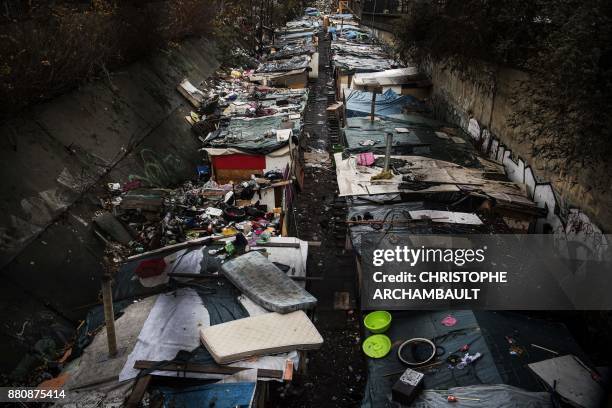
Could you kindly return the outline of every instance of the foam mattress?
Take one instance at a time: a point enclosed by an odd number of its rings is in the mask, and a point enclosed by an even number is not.
[[[233,284],[255,302],[270,311],[281,313],[287,313],[299,310],[309,309],[316,306],[317,299],[297,284],[265,256],[256,251],[252,251],[227,262],[221,266],[222,272]]]
[[[245,359],[250,357],[281,353],[296,350],[318,349],[323,343],[323,339],[314,325],[303,311],[297,311],[287,314],[271,313],[232,321],[204,328],[200,330],[201,341],[217,363],[224,364]]]

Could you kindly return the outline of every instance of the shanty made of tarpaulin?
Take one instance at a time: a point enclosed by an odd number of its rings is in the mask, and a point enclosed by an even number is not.
[[[433,407],[445,407],[449,405],[447,399],[433,398],[427,390],[444,390],[453,389],[454,394],[479,399],[475,405],[463,405],[470,401],[461,402],[461,406],[530,407],[551,407],[549,394],[527,367],[526,362],[546,360],[552,356],[550,352],[530,346],[530,344],[543,345],[552,350],[560,350],[576,356],[585,362],[589,361],[564,325],[531,318],[510,312],[456,310],[452,311],[421,312],[401,311],[393,312],[393,323],[387,334],[394,343],[414,338],[428,338],[438,346],[439,359],[443,360],[467,343],[471,354],[478,352],[482,355],[478,360],[461,369],[449,367],[445,364],[439,364],[427,370],[424,379],[424,391],[417,400],[414,406]],[[394,407],[390,400],[391,388],[407,367],[399,360],[395,346],[390,354],[380,359],[367,359],[368,379],[361,408]],[[509,339],[522,347],[530,347],[520,357],[510,352],[521,348],[512,348]],[[450,315],[453,325],[441,324]],[[419,350],[410,350],[414,354],[418,354]]]
[[[357,87],[366,87],[370,85],[389,86],[405,85],[410,84],[415,84],[424,79],[424,77],[416,67],[407,67],[405,68],[400,68],[378,72],[370,73],[359,73],[354,75],[352,84]]]
[[[315,51],[315,47],[311,45],[290,44],[286,44],[276,51],[270,54],[266,58],[267,61],[274,60],[286,59],[305,54],[312,55]]]
[[[319,10],[313,7],[307,7],[305,10],[305,14],[309,16],[319,16]]]
[[[467,135],[449,137],[441,131],[444,127],[442,123],[424,116],[416,115],[399,114],[386,117],[379,117],[372,123],[368,116],[352,117],[347,118],[347,126],[343,128],[343,141],[346,146],[345,150],[349,153],[371,152],[375,154],[384,154],[386,146],[386,134],[391,133],[393,137],[391,155],[416,155],[444,160],[468,167],[482,167],[472,145],[466,142]]]
[[[267,154],[279,149],[289,143],[288,139],[279,137],[278,130],[292,130],[292,135],[300,135],[301,122],[297,119],[293,120],[289,120],[287,115],[276,115],[256,118],[243,119],[233,118],[225,128],[220,128],[213,132],[206,138],[204,143],[205,147],[234,147],[241,150],[246,153],[263,154]]]
[[[307,68],[310,62],[310,57],[307,55],[300,55],[284,60],[278,60],[270,61],[263,63],[257,68],[256,73],[262,73],[283,72]]]
[[[300,19],[288,22],[284,25],[288,28],[286,29],[308,28],[318,29],[320,26],[320,22],[316,19],[312,19],[302,18],[304,19]]]
[[[397,65],[395,61],[391,59],[375,58],[371,58],[348,55],[334,55],[333,60],[334,66],[347,71],[362,72],[372,72],[390,69],[395,67]]]
[[[419,109],[424,109],[421,102],[415,97],[408,95],[399,95],[391,89],[387,89],[384,93],[376,95],[375,108],[375,115],[386,116],[396,114],[401,114],[407,106],[410,110]],[[347,117],[366,116],[371,113],[372,93],[358,90],[351,90],[346,97],[346,111]]]
[[[334,41],[331,46],[333,53],[337,55],[343,55],[358,56],[370,58],[388,58],[388,54],[383,50],[381,46],[374,44],[362,44],[345,41]]]

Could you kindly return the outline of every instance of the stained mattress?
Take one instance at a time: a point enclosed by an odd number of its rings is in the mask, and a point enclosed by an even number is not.
[[[204,328],[200,330],[201,341],[217,363],[224,364],[242,360],[250,357],[281,353],[296,350],[318,349],[323,343],[323,339],[314,325],[303,311],[297,311],[288,314],[270,313],[258,316],[240,319]]]
[[[257,251],[251,251],[223,264],[221,268],[223,274],[239,289],[256,303],[270,311],[281,313],[288,313],[298,310],[309,309],[317,305],[317,299],[297,284],[266,257]]]

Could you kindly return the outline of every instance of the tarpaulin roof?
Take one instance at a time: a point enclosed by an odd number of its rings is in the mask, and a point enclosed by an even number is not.
[[[400,85],[407,84],[422,79],[423,76],[416,67],[407,67],[405,68],[400,68],[378,72],[368,73],[357,73],[353,78],[353,84],[359,86],[377,85],[381,86]]]
[[[385,116],[393,114],[401,114],[406,106],[410,106],[422,108],[422,103],[416,98],[410,95],[399,95],[391,89],[387,89],[384,93],[376,95],[375,108],[375,115]],[[369,115],[371,111],[372,93],[358,90],[351,90],[346,97],[346,112],[348,117],[359,116],[365,116]]]
[[[283,72],[307,68],[310,62],[310,57],[307,55],[299,55],[289,59],[281,60],[270,61],[262,63],[256,70],[257,73],[262,73]]]
[[[448,208],[445,204],[426,199],[424,200],[382,205],[377,205],[372,203],[356,205],[354,200],[349,200],[348,213],[348,220],[352,222],[368,220],[373,222],[372,224],[362,223],[357,223],[350,225],[349,232],[352,246],[356,253],[360,255],[362,248],[362,235],[378,231],[383,228],[394,235],[433,234],[463,233],[480,234],[497,232],[495,225],[478,225],[422,222],[411,223],[406,221],[414,220],[409,212],[421,210],[444,210]],[[375,222],[385,221],[394,224],[383,224]]]
[[[467,167],[482,167],[475,153],[473,146],[462,138],[454,139],[450,137],[441,138],[438,134],[446,135],[438,130],[444,128],[441,122],[420,115],[394,114],[383,117],[377,117],[373,124],[367,116],[353,117],[347,118],[347,126],[343,129],[344,139],[349,152],[354,153],[369,151],[379,154],[384,154],[387,133],[393,133],[392,155],[410,155],[414,154],[426,157],[437,158]]]
[[[348,149],[352,152],[367,151],[379,152],[380,150],[385,148],[387,132],[393,134],[392,150],[392,154],[402,154],[401,148],[406,147],[408,151],[413,146],[421,146],[425,145],[414,131],[404,132],[399,132],[395,129],[404,129],[404,125],[400,122],[376,120],[372,124],[368,118],[348,118],[347,125],[343,130],[344,135]],[[354,119],[362,119],[357,121]]]
[[[279,140],[276,135],[275,130],[284,129],[292,129],[294,135],[300,135],[301,123],[300,119],[289,120],[287,115],[274,115],[255,118],[233,118],[225,128],[221,127],[207,137],[204,143],[205,147],[235,147],[247,153],[263,154],[267,154],[280,148],[288,144],[289,140]]]
[[[224,383],[219,383],[209,384],[180,389],[175,389],[168,387],[163,387],[159,389],[163,396],[163,408],[188,407],[206,407],[227,408],[244,407],[251,406],[256,388],[256,382],[246,382]]]
[[[333,53],[339,55],[345,55],[362,56],[370,58],[374,58],[378,56],[383,58],[389,55],[383,50],[381,46],[373,44],[362,44],[345,41],[334,41],[331,46]]]
[[[274,53],[269,54],[266,59],[269,60],[274,60],[290,58],[296,56],[306,54],[314,54],[315,50],[314,46],[310,45],[305,45],[297,44],[299,45],[291,44],[285,45]]]
[[[407,311],[393,312],[393,323],[386,333],[395,345],[386,357],[379,359],[367,359],[368,380],[362,405],[363,408],[393,406],[390,400],[391,388],[406,367],[397,357],[399,341],[417,337],[431,339],[437,345],[443,347],[444,354],[437,359],[443,360],[465,344],[469,344],[470,355],[480,351],[483,356],[463,369],[452,369],[443,363],[427,371],[423,381],[425,389],[445,389],[486,384],[506,384],[532,391],[545,391],[528,369],[526,363],[550,358],[550,352],[528,346],[532,344],[538,344],[554,350],[560,350],[586,358],[580,348],[563,325],[535,319],[515,313],[487,311],[464,311],[411,312]],[[514,338],[521,347],[530,348],[521,356],[510,354],[510,345],[507,340],[507,336]],[[457,320],[456,324],[448,327],[440,322],[450,314]],[[549,407],[548,403],[540,397],[532,399],[536,407]],[[484,393],[476,397],[483,399],[478,403],[493,406],[490,401],[484,400]]]
[[[379,71],[393,68],[396,64],[394,60],[382,58],[372,58],[348,55],[334,55],[333,58],[334,66],[350,71],[361,72],[368,72]]]
[[[317,28],[321,25],[318,19],[310,19],[304,18],[299,20],[290,21],[285,24],[286,27],[290,29],[295,28],[300,28],[304,27],[309,28]],[[282,32],[282,29],[278,30]]]

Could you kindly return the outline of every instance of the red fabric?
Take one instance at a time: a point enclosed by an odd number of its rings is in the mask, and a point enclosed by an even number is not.
[[[158,259],[153,259],[141,261],[135,270],[135,274],[141,278],[146,278],[161,275],[165,269],[166,264],[163,258],[156,258]]]
[[[213,167],[216,169],[266,169],[266,160],[264,155],[229,154],[229,155],[213,156]]]

